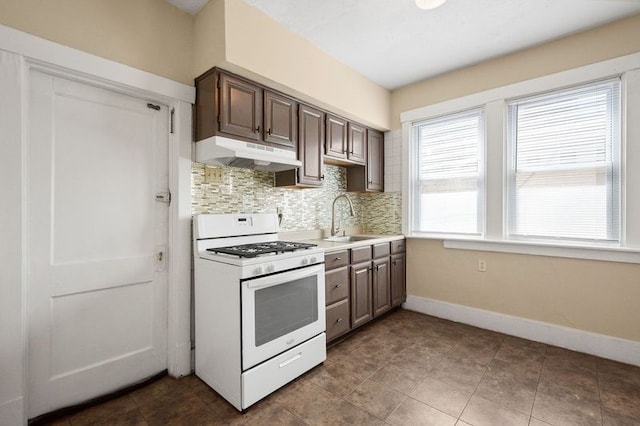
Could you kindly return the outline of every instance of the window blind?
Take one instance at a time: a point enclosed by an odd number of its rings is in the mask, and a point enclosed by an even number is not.
[[[418,146],[416,198],[415,230],[421,232],[477,234],[482,231],[482,219],[483,184],[481,163],[484,129],[483,112],[480,108],[422,122],[414,125],[414,137]]]
[[[513,101],[508,104],[508,129],[511,158],[509,171],[508,226],[510,236],[518,238],[534,238],[567,240],[620,241],[620,163],[620,85],[619,78],[533,97]]]

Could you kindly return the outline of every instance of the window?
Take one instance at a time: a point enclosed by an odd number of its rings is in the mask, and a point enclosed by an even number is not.
[[[413,232],[460,234],[483,234],[483,172],[484,118],[482,109],[472,110],[440,117],[417,123],[413,125],[416,178],[414,185],[415,196]]]
[[[620,239],[620,81],[615,79],[508,102],[508,145],[509,149],[507,226],[509,238],[542,240],[587,241],[602,243],[618,243]]]

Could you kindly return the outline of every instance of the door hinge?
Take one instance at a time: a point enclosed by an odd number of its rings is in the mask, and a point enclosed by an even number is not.
[[[172,108],[170,112],[170,134],[174,134],[175,118],[175,108]]]
[[[159,202],[170,203],[171,201],[171,193],[169,192],[160,192],[155,195],[155,200]]]
[[[153,109],[157,111],[159,111],[161,108],[161,106],[150,103],[147,103],[147,107],[151,109]]]

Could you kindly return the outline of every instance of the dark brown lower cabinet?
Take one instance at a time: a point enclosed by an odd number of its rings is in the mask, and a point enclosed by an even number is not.
[[[363,325],[378,316],[403,303],[406,299],[405,240],[393,240],[395,241],[357,247],[352,249],[325,253],[325,272],[326,325],[327,343],[332,341]]]
[[[391,281],[390,285],[391,291],[391,306],[398,306],[406,300],[406,253],[391,255],[391,275],[390,273]]]
[[[390,270],[390,263],[389,256],[381,259],[374,259],[372,272],[373,278],[372,282],[373,294],[373,316],[376,317],[388,311],[391,307]]]
[[[356,328],[373,319],[372,294],[372,274],[371,261],[361,263],[350,266],[351,290],[351,324],[352,328]]]

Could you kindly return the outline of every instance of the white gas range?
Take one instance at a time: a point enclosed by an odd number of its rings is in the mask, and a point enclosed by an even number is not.
[[[280,241],[277,237],[278,223],[276,214],[232,214],[228,215],[194,215],[194,245],[196,360],[196,374],[239,410],[243,410],[326,359],[325,317],[324,254],[322,249],[310,244]]]

